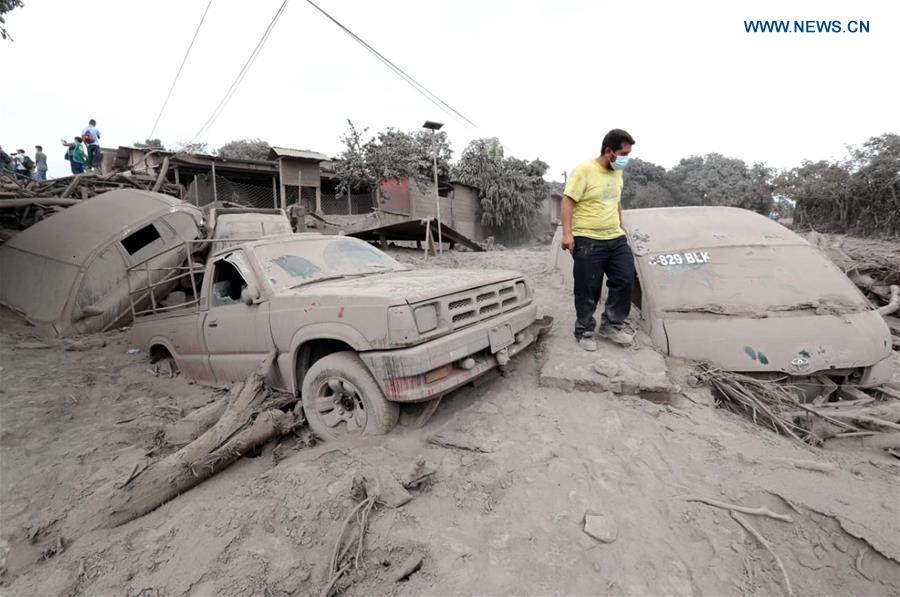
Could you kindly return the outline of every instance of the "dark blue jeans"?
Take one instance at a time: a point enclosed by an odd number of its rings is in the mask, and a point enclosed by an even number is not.
[[[635,272],[632,252],[625,236],[609,240],[596,240],[589,238],[576,236],[573,253],[574,265],[574,300],[576,313],[575,336],[579,338],[586,332],[594,332],[596,328],[595,314],[601,294],[604,275],[607,279],[608,294],[602,318],[613,324],[623,323],[630,311],[632,290]]]
[[[90,144],[87,146],[88,150],[88,167],[95,168],[99,170],[101,165],[101,150],[100,145]]]

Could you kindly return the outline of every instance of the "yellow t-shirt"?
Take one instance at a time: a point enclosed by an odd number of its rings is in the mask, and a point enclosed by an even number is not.
[[[622,170],[607,170],[594,159],[580,163],[570,174],[563,193],[575,201],[572,219],[572,228],[573,236],[581,236],[599,240],[610,240],[624,235],[618,211],[624,179]]]

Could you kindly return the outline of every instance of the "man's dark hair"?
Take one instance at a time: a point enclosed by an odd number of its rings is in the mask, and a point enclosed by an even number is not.
[[[42,146],[40,145],[36,145],[35,147],[38,151],[42,151]]]
[[[606,134],[602,141],[601,154],[605,153],[607,147],[615,151],[620,150],[625,143],[633,145],[636,143],[632,136],[626,131],[619,129],[613,129]]]
[[[90,119],[89,122],[89,124],[93,126],[96,125],[96,121],[94,119]]]
[[[75,136],[74,139],[75,142],[79,142],[79,144],[82,140],[83,139],[79,136]]]

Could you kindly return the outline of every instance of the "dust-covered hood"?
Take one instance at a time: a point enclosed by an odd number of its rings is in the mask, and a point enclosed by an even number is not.
[[[879,314],[873,310],[843,315],[826,315],[800,314],[761,318],[723,316],[696,318],[667,318],[663,321],[668,343],[668,352],[672,356],[708,362],[728,370],[752,372],[768,371],[804,375],[823,370],[870,366],[891,354],[891,341],[889,329]]]
[[[419,269],[407,271],[402,271],[308,283],[291,290],[285,294],[301,294],[305,296],[324,295],[332,296],[338,295],[363,299],[382,298],[388,299],[392,304],[415,303],[505,281],[521,278],[521,273],[505,270],[476,270]]]

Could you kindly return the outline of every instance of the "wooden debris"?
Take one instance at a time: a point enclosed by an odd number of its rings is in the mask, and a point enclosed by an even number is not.
[[[711,499],[699,497],[686,498],[688,499],[685,501],[702,503],[710,506],[728,510],[733,513],[736,512],[753,515],[764,516],[785,522],[794,522],[791,516],[774,512],[765,507],[760,507],[754,508],[731,504]]]
[[[758,531],[745,519],[735,512],[731,512],[731,516],[737,522],[759,542],[773,557],[782,574],[786,593],[792,597],[794,594],[791,585],[790,580],[781,558],[777,555],[772,546],[764,536]]]
[[[182,186],[168,182],[166,177],[165,160],[159,174],[123,172],[118,171],[103,175],[93,172],[57,178],[46,181],[24,180],[18,179],[7,172],[0,172],[0,228],[12,231],[22,230],[59,210],[73,205],[107,191],[125,188],[160,192],[177,197],[181,196]],[[4,237],[10,236],[4,232]]]

